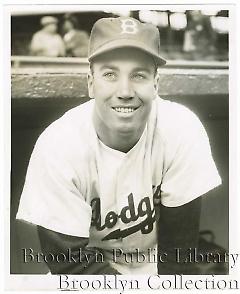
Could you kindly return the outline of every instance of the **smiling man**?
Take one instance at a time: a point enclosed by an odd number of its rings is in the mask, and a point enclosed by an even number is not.
[[[100,139],[103,142],[108,146],[119,151],[128,152],[134,146],[141,136],[143,132],[151,110],[152,102],[156,96],[156,92],[158,83],[158,78],[156,72],[156,66],[152,57],[146,53],[134,48],[121,48],[110,51],[106,54],[102,54],[94,59],[92,66],[92,72],[89,78],[89,93],[91,97],[95,99],[94,117],[93,119],[95,128]]]
[[[197,247],[199,226],[201,196],[220,184],[221,180],[212,157],[208,137],[200,121],[190,110],[178,104],[161,99],[158,95],[158,68],[166,63],[160,54],[160,42],[158,29],[152,25],[142,23],[132,18],[120,17],[101,19],[96,22],[91,33],[89,49],[90,71],[88,77],[89,96],[93,99],[67,112],[44,131],[39,138],[33,150],[19,207],[17,217],[37,225],[43,254],[62,255],[62,260],[54,260],[48,263],[51,273],[86,274],[187,274],[196,273],[192,264],[177,262],[175,255],[176,248],[186,249]]]

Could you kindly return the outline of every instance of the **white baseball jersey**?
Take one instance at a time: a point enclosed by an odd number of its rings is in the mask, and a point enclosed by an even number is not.
[[[160,212],[154,209],[154,199],[159,200],[160,194],[162,204],[169,207],[174,207],[183,205],[202,195],[220,184],[221,180],[212,157],[208,137],[201,123],[194,113],[185,107],[176,103],[157,98],[153,102],[152,109],[144,131],[139,141],[129,152],[125,153],[109,148],[99,140],[92,122],[92,116],[94,105],[94,99],[72,109],[48,127],[40,136],[34,148],[29,165],[17,215],[17,219],[22,219],[60,233],[83,237],[89,237],[89,246],[93,246],[103,249],[107,259],[115,269],[124,274],[157,274],[157,263],[125,262],[123,257],[113,261],[113,249],[120,249],[125,252],[153,252],[157,245],[156,226],[156,215]]]

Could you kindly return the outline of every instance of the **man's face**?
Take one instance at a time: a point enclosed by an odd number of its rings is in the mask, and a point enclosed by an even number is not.
[[[55,23],[51,23],[49,24],[45,27],[45,30],[50,33],[55,34],[57,31],[57,24]]]
[[[88,83],[90,97],[95,98],[95,104],[94,121],[101,126],[101,130],[106,133],[110,131],[110,135],[123,133],[132,135],[135,132],[142,132],[144,128],[150,112],[153,100],[156,96],[157,92],[158,78],[156,72],[156,67],[152,57],[138,49],[130,48],[120,48],[103,54],[96,58],[92,64],[92,72],[89,76]]]
[[[68,20],[65,20],[64,25],[63,23],[63,28],[64,32],[67,32],[73,29],[74,28],[72,22]]]

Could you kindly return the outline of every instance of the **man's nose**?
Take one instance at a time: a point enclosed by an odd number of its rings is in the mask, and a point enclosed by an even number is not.
[[[123,99],[130,99],[134,97],[134,91],[131,82],[128,77],[124,77],[119,81],[118,94],[118,98]]]

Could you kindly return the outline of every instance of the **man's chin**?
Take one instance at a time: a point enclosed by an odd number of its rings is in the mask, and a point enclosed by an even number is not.
[[[127,123],[122,123],[116,126],[115,131],[117,135],[124,136],[131,136],[131,137],[135,134],[139,132],[139,128],[135,123],[131,122]]]

